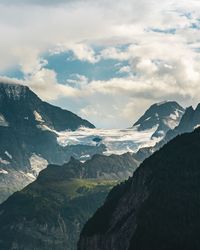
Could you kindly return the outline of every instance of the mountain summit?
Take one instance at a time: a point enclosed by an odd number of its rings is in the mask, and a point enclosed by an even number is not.
[[[71,112],[52,105],[42,101],[39,97],[26,86],[15,84],[8,84],[0,83],[0,116],[2,121],[3,119],[8,126],[8,123],[10,127],[29,126],[39,126],[44,129],[46,128],[54,129],[58,131],[62,131],[67,129],[74,130],[78,129],[81,126],[89,127],[90,128],[94,128],[94,125],[87,121],[79,117]]]
[[[65,130],[75,130],[82,126],[91,128],[95,128],[91,123],[79,117],[71,112],[52,105],[42,101],[39,97],[26,86],[15,84],[8,84],[0,83],[0,136],[1,140],[0,149],[0,202],[6,199],[11,194],[33,181],[41,170],[45,168],[50,163],[62,164],[68,160],[73,153],[81,152],[84,154],[88,154],[88,150],[93,150],[90,148],[81,148],[77,146],[76,148],[64,147],[58,144],[57,137],[57,132]],[[97,149],[100,154],[101,148],[95,148],[95,154]]]
[[[133,127],[137,127],[138,131],[153,129],[151,128],[155,128],[155,132],[152,137],[164,137],[168,130],[173,129],[178,125],[184,113],[184,108],[180,106],[177,102],[173,101],[168,101],[164,102],[158,103],[152,105],[144,114],[133,126]]]

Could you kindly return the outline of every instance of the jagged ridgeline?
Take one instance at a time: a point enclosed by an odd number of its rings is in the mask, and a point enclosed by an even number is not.
[[[57,164],[61,165],[69,160],[71,156],[83,160],[90,158],[93,154],[103,154],[107,149],[103,143],[97,143],[100,138],[96,138],[96,143],[87,145],[79,144],[73,145],[67,144],[63,145],[59,143],[60,133],[66,130],[74,131],[82,126],[89,128],[94,128],[94,125],[69,111],[65,110],[42,101],[39,97],[26,86],[22,86],[17,84],[8,84],[0,83],[0,137],[1,141],[0,146],[0,203],[7,199],[12,193],[21,189],[36,179],[40,171],[45,168],[49,164]],[[183,114],[184,110],[180,105],[175,102],[166,102],[152,105],[144,115],[136,124],[132,130],[144,131],[153,129],[154,134],[162,136],[171,128],[178,124]],[[129,149],[125,145],[121,147]]]
[[[192,106],[191,106],[187,108],[181,117],[181,118],[177,126],[173,129],[168,130],[166,133],[166,134],[160,142],[156,143],[156,145],[152,147],[141,148],[135,155],[135,158],[140,161],[142,161],[151,155],[151,154],[159,149],[168,142],[174,138],[178,135],[188,132],[192,132],[194,129],[199,127],[200,125],[200,104],[198,104],[195,110]]]
[[[196,129],[194,132],[185,134],[178,136],[142,163],[131,178],[126,182],[114,188],[108,196],[105,203],[88,222],[83,229],[79,243],[78,250],[179,250],[200,250],[200,240],[199,236],[200,228],[200,155],[200,129]]]
[[[23,188],[35,179],[40,171],[46,167],[49,163],[62,164],[70,159],[71,155],[89,154],[102,153],[102,147],[89,147],[75,146],[63,147],[58,144],[56,131],[62,131],[68,129],[75,130],[81,126],[92,128],[95,128],[91,123],[66,110],[54,106],[42,101],[38,96],[27,87],[15,84],[8,84],[0,83],[0,169],[0,203],[6,199],[12,193]]]
[[[85,223],[103,203],[111,188],[121,181],[129,177],[135,170],[138,166],[138,162],[128,153],[121,156],[113,155],[109,156],[100,155],[96,155],[90,160],[82,163],[73,158],[66,164],[62,166],[54,165],[49,165],[45,170],[41,171],[36,181],[25,188],[21,191],[14,194],[0,206],[0,250],[7,250],[12,249],[19,250],[23,249],[32,250],[76,250],[80,232]]]
[[[150,107],[144,114],[133,126],[133,127],[137,127],[139,131],[142,131],[150,129],[154,127],[155,127],[155,131],[152,137],[164,137],[168,131],[174,129],[179,123],[185,111],[183,107],[180,106],[177,102],[173,101],[164,101],[166,102],[157,103],[150,106]]]

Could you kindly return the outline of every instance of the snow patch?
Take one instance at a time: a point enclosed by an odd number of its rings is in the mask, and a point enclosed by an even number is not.
[[[2,169],[0,169],[0,174],[8,174],[8,172],[6,170]]]
[[[7,155],[9,159],[12,159],[12,155],[8,153],[10,152],[6,151],[5,150],[5,155]]]
[[[149,117],[144,120],[147,121],[151,119],[151,117]]]
[[[171,115],[164,120],[164,124],[168,126],[170,129],[174,129],[179,124],[180,120],[181,117],[184,112],[180,110],[177,109],[173,112],[175,113],[169,114]]]
[[[53,132],[57,134],[58,132],[57,131],[52,129],[46,125],[44,124],[40,125],[37,125],[37,128],[41,129],[43,131],[49,131]]]
[[[173,120],[177,120],[179,116],[179,114],[173,113],[175,114],[170,114],[169,118]]]
[[[170,118],[174,120],[180,119],[180,117],[184,112],[180,110],[176,109],[173,114],[170,115]]]
[[[46,168],[48,164],[47,160],[43,158],[42,157],[37,155],[38,154],[34,154],[30,157],[29,161],[31,166],[31,173],[27,173],[30,175],[30,174],[34,176],[35,177],[37,177],[40,171]]]
[[[90,158],[90,155],[83,155],[79,158]]]
[[[196,129],[200,127],[200,124],[198,124],[193,128]]]
[[[179,121],[171,119],[164,119],[163,121],[166,126],[171,129],[174,129],[179,123]]]
[[[44,123],[45,122],[40,114],[36,111],[33,112],[36,122],[37,121],[41,123]]]
[[[1,113],[0,116],[0,126],[4,127],[8,127],[9,125],[5,118]]]
[[[0,164],[6,165],[10,164],[10,162],[6,160],[5,160],[0,157]]]

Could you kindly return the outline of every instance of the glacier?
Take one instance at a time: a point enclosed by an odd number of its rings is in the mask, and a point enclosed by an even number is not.
[[[69,130],[60,132],[56,132],[58,136],[57,140],[59,144],[63,147],[73,145],[82,145],[97,146],[102,144],[106,145],[107,150],[103,153],[107,155],[115,154],[119,155],[128,152],[132,153],[137,152],[140,148],[149,146],[153,146],[163,138],[161,137],[157,138],[151,137],[157,129],[157,125],[151,129],[142,131],[138,131],[136,126],[132,128],[122,129],[93,129],[82,127],[75,131],[71,131]]]

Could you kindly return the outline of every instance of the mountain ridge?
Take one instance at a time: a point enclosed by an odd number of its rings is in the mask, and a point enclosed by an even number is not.
[[[128,181],[112,189],[104,204],[87,223],[82,231],[78,247],[78,250],[139,250],[137,249],[147,250],[151,249],[158,250],[174,250],[181,249],[188,250],[192,249],[197,250],[200,246],[200,241],[198,236],[200,215],[198,208],[200,201],[199,196],[200,192],[199,181],[200,172],[199,165],[200,157],[199,153],[200,147],[200,129],[196,129],[194,132],[185,134],[178,136],[163,147],[143,162]]]
[[[11,105],[13,112],[16,112],[14,115],[17,116],[17,112],[17,111],[21,111],[20,115],[23,115],[25,121],[21,121],[21,117],[19,117],[17,121],[11,125],[17,126],[23,122],[23,126],[27,124],[29,119],[31,119],[31,122],[39,122],[34,112],[42,113],[37,115],[45,116],[43,123],[46,123],[47,126],[51,124],[50,128],[60,131],[67,129],[76,130],[81,126],[85,126],[90,128],[94,128],[95,126],[87,121],[79,117],[71,112],[43,101],[27,86],[20,85],[16,84],[8,84],[0,83],[0,111],[3,115],[8,117],[11,121],[7,122],[12,122],[11,115],[6,105]],[[59,117],[56,113],[60,113],[64,117]],[[23,110],[17,110],[17,108],[21,108]],[[73,123],[69,120],[73,118]],[[42,122],[42,118],[41,116],[40,122]],[[26,105],[28,107],[23,107]],[[14,105],[11,104],[14,103]]]
[[[74,130],[82,126],[87,126],[91,128],[95,128],[92,124],[69,111],[57,107],[42,101],[39,97],[26,86],[15,84],[8,84],[0,83],[0,136],[1,140],[0,151],[0,202],[6,199],[13,192],[21,189],[35,179],[40,171],[50,163],[62,164],[68,161],[71,155],[75,154],[79,155],[91,153],[91,154],[100,153],[106,148],[104,146],[98,147],[84,147],[75,146],[63,147],[58,144],[56,131],[60,131],[69,129]]]
[[[139,161],[142,161],[147,158],[153,153],[158,150],[167,143],[171,140],[177,136],[187,132],[191,132],[200,125],[200,105],[199,103],[195,109],[191,106],[185,109],[185,111],[179,123],[174,129],[170,129],[163,138],[162,140],[155,144],[156,145],[152,147],[148,147],[140,149],[137,153],[134,154],[135,158]]]
[[[183,107],[179,105],[176,101],[164,101],[166,102],[156,103],[154,104],[149,107],[144,114],[140,117],[138,121],[134,123],[133,127],[137,127],[138,131],[151,129],[154,127],[156,128],[155,133],[151,136],[154,137],[164,137],[167,132],[171,129],[175,128],[179,123],[185,111]]]
[[[21,191],[19,191],[10,196],[5,202],[0,205],[0,249],[5,250],[12,249],[14,246],[16,250],[26,249],[33,250],[43,250],[52,249],[61,250],[66,249],[75,250],[79,235],[84,223],[89,219],[96,210],[102,204],[111,188],[122,180],[128,178],[135,170],[138,166],[138,162],[129,154],[125,154],[121,156],[111,155],[112,156],[97,155],[93,156],[92,159],[82,163],[72,157],[70,161],[62,166],[54,165],[50,165],[45,169],[41,171],[36,181],[30,184]]]

